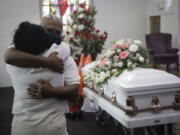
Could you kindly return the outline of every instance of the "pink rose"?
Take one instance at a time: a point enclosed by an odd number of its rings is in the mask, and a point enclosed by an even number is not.
[[[100,64],[99,65],[99,66],[103,66],[107,64],[107,60],[103,59],[105,60],[102,60]]]
[[[126,59],[128,57],[129,53],[129,51],[125,50],[127,51],[123,51],[119,53],[119,58],[122,59]]]
[[[126,43],[124,43],[120,45],[122,46],[120,47],[124,48],[128,48],[128,44]]]
[[[101,67],[102,66],[109,65],[110,63],[109,59],[106,58],[104,59],[97,65]]]
[[[114,43],[113,48],[118,48],[118,46],[119,45],[115,44]]]

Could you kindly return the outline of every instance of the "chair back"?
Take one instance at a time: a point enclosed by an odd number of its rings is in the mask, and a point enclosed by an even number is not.
[[[146,37],[146,44],[148,49],[152,49],[153,50],[155,54],[160,53],[166,53],[167,51],[167,49],[171,48],[171,45],[172,35],[168,33],[155,33],[151,34],[147,34]]]

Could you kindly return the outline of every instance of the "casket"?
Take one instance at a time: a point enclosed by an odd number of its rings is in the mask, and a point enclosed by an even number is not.
[[[146,126],[150,125],[167,123],[172,122],[178,122],[177,118],[180,120],[180,79],[176,76],[165,71],[149,68],[137,68],[132,71],[125,70],[120,76],[113,78],[109,79],[107,83],[102,86],[98,88],[93,88],[93,87],[86,89],[85,87],[85,92],[86,96],[91,95],[90,98],[96,102],[101,106],[108,112],[121,122],[123,122],[126,127],[133,127]],[[92,94],[87,92],[91,90],[99,96],[93,97],[92,98]],[[89,72],[86,68],[85,73]],[[109,103],[109,106],[106,105]]]
[[[176,76],[172,74],[166,72],[162,70],[158,70],[150,68],[136,68],[135,70],[131,71],[129,71],[125,70],[120,76],[115,78],[111,78],[101,89],[101,93],[103,92],[105,97],[109,99],[113,102],[117,103],[126,113],[130,115],[134,115],[139,112],[146,111],[153,111],[157,112],[166,109],[170,108],[174,109],[179,108],[179,101],[178,97],[180,96],[180,79]]]

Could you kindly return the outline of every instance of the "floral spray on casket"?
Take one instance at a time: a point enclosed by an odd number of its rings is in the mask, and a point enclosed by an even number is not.
[[[130,41],[123,40],[119,40],[119,41],[114,42],[111,48],[108,49],[105,53],[100,56],[100,60],[95,62],[94,66],[92,68],[91,66],[90,72],[89,72],[84,76],[84,80],[87,86],[93,88],[91,87],[95,88],[100,86],[106,83],[108,79],[109,79],[112,77],[116,77],[120,75],[126,69],[130,71],[136,68],[137,67],[149,67],[149,65],[147,49],[142,46],[142,42],[138,40]]]

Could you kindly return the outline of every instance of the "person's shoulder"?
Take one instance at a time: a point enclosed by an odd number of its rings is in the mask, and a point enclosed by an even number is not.
[[[77,67],[75,62],[72,56],[69,56],[64,62],[65,69],[71,67]]]
[[[71,44],[67,42],[63,41],[59,44],[61,45],[65,45],[70,47]]]
[[[74,63],[75,63],[75,62],[72,56],[70,56],[63,62],[67,64]]]
[[[61,48],[63,48],[70,51],[70,44],[65,42],[60,42],[62,43],[58,46]]]
[[[31,71],[33,69],[31,68],[25,68],[12,65],[8,64],[6,64],[6,69],[9,74],[14,74],[18,76],[18,75],[22,75]]]

